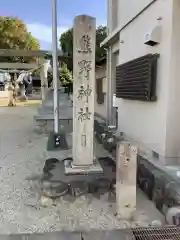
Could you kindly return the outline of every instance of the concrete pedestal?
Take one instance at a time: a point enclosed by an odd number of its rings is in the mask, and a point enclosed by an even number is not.
[[[53,132],[54,128],[54,119],[53,100],[53,89],[49,89],[46,95],[46,97],[39,109],[37,114],[34,118],[36,123],[36,130],[40,133],[48,133]],[[63,125],[65,132],[72,132],[72,117],[73,113],[72,104],[71,100],[69,100],[69,95],[64,93],[63,89],[59,89],[58,94],[59,92],[59,125]]]
[[[80,175],[95,174],[99,174],[103,173],[103,169],[100,164],[98,160],[96,158],[94,161],[92,165],[84,165],[78,166],[73,164],[73,159],[69,159],[64,161],[65,170],[65,174],[68,175]]]

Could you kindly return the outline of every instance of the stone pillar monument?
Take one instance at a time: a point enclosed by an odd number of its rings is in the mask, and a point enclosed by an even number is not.
[[[94,164],[94,152],[93,148],[94,130],[94,105],[95,83],[95,59],[96,37],[96,22],[95,18],[85,15],[76,16],[74,21],[73,44],[73,158],[72,167],[73,171],[80,171],[84,172],[85,168],[96,172],[100,170],[102,171],[101,167],[97,164]]]
[[[85,165],[89,165],[93,164],[93,154],[94,114],[94,102],[95,80],[95,53],[96,31],[96,21],[94,18],[87,16],[84,15],[75,17],[74,25],[73,56],[73,69],[74,83],[73,90],[74,88],[73,97],[73,164],[78,166]]]
[[[15,106],[15,104],[13,94],[14,86],[13,88],[12,82],[9,81],[8,84],[8,106],[11,106],[9,107],[14,106]]]
[[[122,142],[117,146],[116,161],[116,195],[117,215],[118,217],[124,219],[129,219],[134,216],[133,215],[136,208],[136,182],[137,160],[137,147],[133,146],[131,146],[129,142]]]
[[[50,68],[50,60],[40,59],[40,63],[43,64],[43,65],[40,70],[41,86],[42,101],[43,100],[45,100],[45,98],[48,88],[48,81],[47,79],[48,75],[47,77],[49,66]]]

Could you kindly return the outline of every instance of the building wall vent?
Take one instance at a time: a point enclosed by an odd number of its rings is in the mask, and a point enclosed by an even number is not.
[[[154,46],[160,43],[161,37],[161,26],[157,26],[154,28],[149,32],[144,35],[144,44],[151,46]]]

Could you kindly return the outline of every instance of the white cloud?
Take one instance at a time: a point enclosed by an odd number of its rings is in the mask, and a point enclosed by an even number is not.
[[[51,44],[52,40],[52,27],[50,26],[39,23],[30,23],[28,24],[27,25],[28,29],[32,34],[35,37],[41,42],[39,43],[43,42],[47,42],[45,43]],[[64,32],[69,29],[68,25],[67,27],[58,27],[57,30],[58,40],[60,36],[60,35]]]

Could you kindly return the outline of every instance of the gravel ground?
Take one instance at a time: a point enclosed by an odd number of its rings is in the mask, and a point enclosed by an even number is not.
[[[41,174],[45,160],[49,157],[57,157],[62,159],[71,153],[68,151],[49,153],[45,150],[47,141],[46,135],[39,135],[34,132],[34,127],[33,116],[37,109],[33,106],[29,107],[0,108],[0,194],[0,230],[1,234],[14,233],[25,233],[53,231],[78,229],[78,230],[94,228],[95,229],[103,229],[124,228],[125,224],[114,217],[114,205],[102,200],[95,199],[89,204],[88,198],[81,197],[73,203],[60,199],[53,206],[50,201],[48,207],[44,207],[40,204],[39,197],[40,190],[38,182],[27,181],[26,178],[33,175]],[[148,215],[151,221],[155,219],[160,219],[163,217],[156,210],[152,204],[139,192],[139,209],[146,212],[147,204],[149,212],[141,214],[139,220],[142,224],[147,225],[147,219],[146,215]]]

